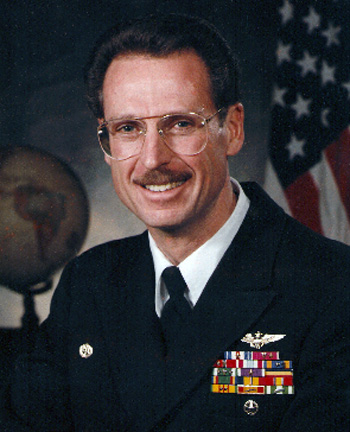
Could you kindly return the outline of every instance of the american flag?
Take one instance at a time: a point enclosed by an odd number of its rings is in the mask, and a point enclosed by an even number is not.
[[[264,188],[287,212],[312,229],[326,236],[350,244],[350,32],[350,0],[282,0],[278,6],[279,20],[276,53],[276,62],[272,100],[271,139]]]

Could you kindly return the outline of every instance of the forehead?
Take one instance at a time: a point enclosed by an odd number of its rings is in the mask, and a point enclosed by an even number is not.
[[[203,111],[210,110],[215,107],[212,98],[211,84],[208,70],[204,62],[195,52],[185,51],[172,54],[165,57],[156,57],[149,55],[138,54],[122,55],[114,59],[107,70],[103,85],[103,102],[106,119],[116,115],[134,114],[140,116],[159,115],[173,111],[184,111],[188,110]]]

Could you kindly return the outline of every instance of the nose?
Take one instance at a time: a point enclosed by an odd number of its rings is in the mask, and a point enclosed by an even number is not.
[[[161,135],[161,131],[159,131],[155,125],[150,126],[149,125],[146,132],[145,132],[143,145],[139,157],[139,161],[149,170],[155,169],[162,165],[169,163],[172,157],[173,153],[166,144],[164,140]]]

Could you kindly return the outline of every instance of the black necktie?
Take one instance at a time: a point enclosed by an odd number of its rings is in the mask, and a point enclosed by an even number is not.
[[[164,306],[161,316],[161,322],[167,345],[168,349],[176,337],[181,331],[184,323],[191,311],[191,308],[184,296],[184,292],[187,287],[179,269],[174,266],[172,267],[167,267],[162,274],[162,278],[169,293],[170,297]]]

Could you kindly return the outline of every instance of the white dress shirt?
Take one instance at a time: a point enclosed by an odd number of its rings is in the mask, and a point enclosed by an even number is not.
[[[191,306],[194,307],[203,291],[206,284],[237,233],[247,213],[250,202],[239,183],[235,179],[231,178],[232,187],[238,198],[235,208],[231,215],[224,225],[207,241],[184,260],[178,266],[188,288],[185,296]],[[164,305],[169,298],[169,295],[161,278],[162,273],[165,268],[173,265],[164,255],[157,246],[149,232],[149,239],[150,247],[153,258],[155,273],[155,309],[159,318]]]

